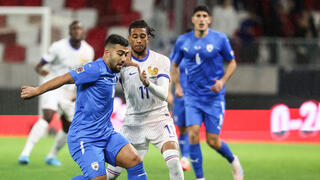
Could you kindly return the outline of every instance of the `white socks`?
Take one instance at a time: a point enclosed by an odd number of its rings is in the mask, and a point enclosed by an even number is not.
[[[114,180],[120,175],[123,168],[118,166],[115,167],[109,164],[108,165],[106,172],[107,170],[107,180]]]
[[[165,160],[169,170],[170,180],[182,180],[184,179],[184,175],[179,159],[179,152],[178,150],[170,149],[163,152],[163,156]]]
[[[66,142],[67,134],[62,130],[60,130],[57,134],[55,140],[53,147],[52,147],[50,152],[47,157],[50,158],[56,157],[57,154],[60,149],[64,146]]]
[[[48,122],[45,120],[41,118],[35,123],[31,130],[24,148],[21,154],[23,156],[29,156],[34,146],[40,139],[41,138],[46,134],[48,126]]]

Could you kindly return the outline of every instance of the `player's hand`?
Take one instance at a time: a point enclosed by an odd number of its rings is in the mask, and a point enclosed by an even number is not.
[[[173,104],[173,98],[174,100],[173,95],[170,91],[168,94],[168,96],[166,100],[169,106],[172,106]]]
[[[73,93],[71,100],[73,102],[77,101],[76,100],[76,93]]]
[[[176,85],[175,88],[175,93],[178,98],[180,98],[184,96],[183,90],[181,86],[180,85]]]
[[[224,84],[222,80],[220,80],[214,79],[215,83],[215,84],[210,87],[210,90],[217,93],[222,90]]]
[[[133,66],[138,67],[138,64],[137,64],[133,62],[132,63],[132,58],[131,49],[129,49],[129,51],[126,57],[125,61],[124,66]]]
[[[21,98],[25,99],[29,99],[39,94],[38,93],[38,92],[36,87],[24,86],[22,86],[21,89]]]
[[[146,74],[145,70],[143,70],[142,74],[139,66],[137,66],[138,71],[139,75],[139,77],[144,86],[148,87],[150,83],[149,82],[147,78],[147,74]]]
[[[47,76],[49,73],[49,71],[45,70],[39,70],[38,73],[42,76]]]

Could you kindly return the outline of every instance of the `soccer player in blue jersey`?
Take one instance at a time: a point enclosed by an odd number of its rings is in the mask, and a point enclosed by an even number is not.
[[[170,81],[170,90],[169,92],[167,102],[168,100],[168,104],[173,106],[173,118],[176,125],[178,126],[179,130],[179,145],[181,153],[181,161],[180,159],[181,166],[184,171],[188,171],[190,168],[190,164],[188,160],[189,156],[189,139],[186,126],[185,109],[184,97],[178,97],[174,94],[172,94],[171,88],[172,86]],[[186,79],[185,64],[183,60],[179,65],[180,79],[180,84],[183,90],[186,88]],[[171,53],[170,58],[171,61],[173,53]]]
[[[61,76],[55,78],[37,87],[22,86],[21,98],[27,99],[57,88],[65,84],[75,83],[77,87],[76,108],[74,118],[68,133],[68,144],[70,154],[74,160],[81,168],[83,175],[74,176],[73,180],[85,180],[89,179],[100,180],[106,180],[105,162],[123,167],[127,169],[128,179],[133,180],[143,180],[147,179],[146,173],[141,159],[132,145],[121,135],[114,131],[110,119],[113,109],[113,103],[117,78],[117,74],[125,64],[126,57],[129,53],[128,45],[128,41],[119,35],[110,35],[106,41],[103,57],[69,72]]]
[[[207,143],[228,161],[231,164],[234,180],[242,180],[244,175],[239,159],[231,151],[228,145],[218,137],[223,123],[225,107],[225,84],[236,69],[236,63],[233,51],[226,35],[208,28],[211,21],[211,16],[207,6],[199,6],[194,9],[192,20],[194,27],[193,31],[183,34],[177,39],[172,57],[173,62],[172,73],[172,78],[175,83],[176,93],[177,97],[185,96],[186,122],[188,129],[190,145],[190,157],[197,179],[204,179],[202,164],[202,155],[199,142],[200,127],[203,121],[206,128]],[[184,61],[187,71],[187,87],[183,93],[180,83],[178,67],[181,61]],[[228,63],[225,72],[223,61]]]

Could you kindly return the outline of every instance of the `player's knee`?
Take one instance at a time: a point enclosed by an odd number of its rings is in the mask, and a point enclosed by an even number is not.
[[[199,133],[195,132],[190,132],[192,131],[188,132],[189,134],[189,140],[191,144],[195,144],[199,143]]]
[[[132,161],[134,165],[135,163],[135,165],[141,163],[139,162],[143,162],[142,161],[141,157],[137,154],[134,154],[131,158],[131,163]]]
[[[218,148],[219,150],[220,146],[219,139],[217,138],[207,138],[207,142],[209,146],[217,150]]]

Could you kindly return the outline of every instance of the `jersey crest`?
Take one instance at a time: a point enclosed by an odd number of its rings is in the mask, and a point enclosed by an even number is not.
[[[156,76],[158,73],[158,69],[159,68],[155,67],[152,69],[150,65],[148,68],[148,73],[153,76]]]
[[[82,73],[80,72],[84,72],[84,70],[83,66],[81,66],[76,69],[77,74]]]
[[[206,48],[208,52],[213,52],[211,51],[215,48],[214,47],[212,44],[208,44],[206,47]]]

